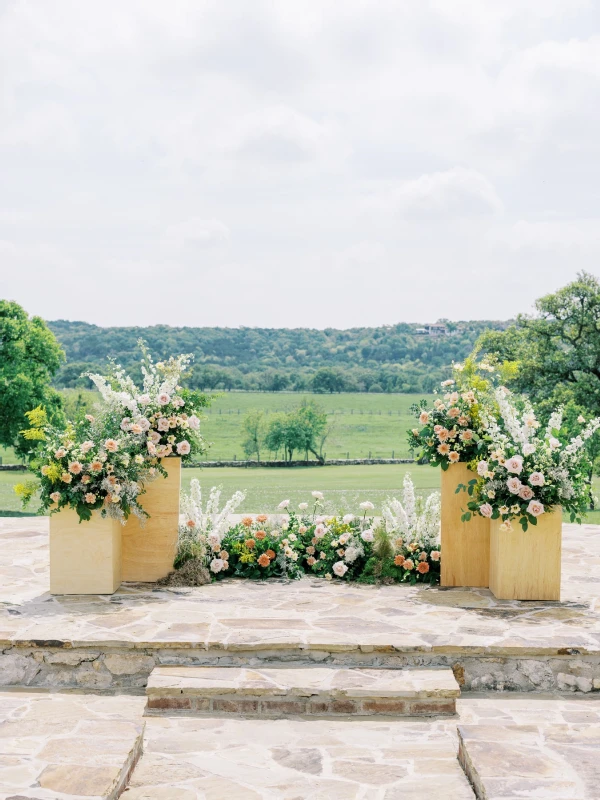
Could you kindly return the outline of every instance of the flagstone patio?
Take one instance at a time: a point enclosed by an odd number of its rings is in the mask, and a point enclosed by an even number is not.
[[[431,797],[452,800],[521,800],[526,797],[544,800],[595,800],[600,779],[600,768],[597,756],[600,739],[600,698],[579,695],[473,694],[458,700],[456,717],[368,719],[349,716],[337,719],[291,717],[277,720],[233,718],[216,715],[192,717],[143,717],[143,697],[0,689],[0,799],[5,800],[116,800],[120,795],[126,800],[311,800],[426,800]]]
[[[230,580],[194,589],[166,589],[147,584],[124,584],[114,596],[51,596],[48,592],[48,518],[0,519],[0,685],[72,686],[98,688],[143,687],[152,668],[158,664],[254,664],[268,660],[331,663],[359,666],[452,666],[463,690],[497,689],[594,691],[600,688],[600,526],[565,526],[563,591],[561,603],[497,601],[487,589],[450,589],[402,586],[375,587],[314,579],[264,583]]]

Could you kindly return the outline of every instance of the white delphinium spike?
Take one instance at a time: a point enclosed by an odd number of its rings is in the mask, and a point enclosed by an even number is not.
[[[403,485],[403,504],[404,510],[407,520],[407,524],[410,529],[414,528],[416,517],[416,503],[414,485],[409,473],[407,473],[404,478]]]

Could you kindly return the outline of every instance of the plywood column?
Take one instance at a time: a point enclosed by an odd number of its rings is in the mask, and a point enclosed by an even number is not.
[[[130,516],[123,530],[122,580],[127,581],[152,582],[165,576],[172,570],[177,548],[181,473],[181,459],[177,457],[170,457],[163,460],[162,464],[168,473],[166,478],[160,476],[147,485],[147,492],[140,496],[140,505],[151,515],[142,525],[136,516]]]
[[[49,550],[50,556],[50,593],[55,594],[113,594],[121,583],[121,525],[119,521],[110,517],[102,518],[99,510],[93,512],[91,520],[80,522],[76,510],[65,508],[50,516]]]
[[[455,493],[459,484],[466,484],[477,476],[467,468],[467,464],[459,463],[450,466],[447,471],[442,471],[441,492],[441,586],[489,587],[490,531],[490,520],[477,516],[472,517],[469,522],[461,522],[461,516],[467,509],[467,504],[470,498],[466,492]]]
[[[491,527],[490,569],[490,588],[498,599],[536,600],[560,600],[561,571],[562,521],[562,507],[557,507],[550,512],[545,513],[537,518],[537,525],[531,526],[524,532],[517,521],[513,521],[511,531],[500,531],[501,520],[492,520]]]

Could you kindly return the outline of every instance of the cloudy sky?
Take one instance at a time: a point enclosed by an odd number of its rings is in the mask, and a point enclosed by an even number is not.
[[[530,308],[535,298],[568,282],[581,268],[600,273],[600,5],[592,0],[235,0],[101,0],[0,0],[0,294],[49,319],[79,319],[103,325],[157,324],[345,327],[438,319],[505,318]]]

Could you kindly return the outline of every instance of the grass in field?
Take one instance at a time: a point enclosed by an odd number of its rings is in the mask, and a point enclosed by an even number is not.
[[[342,509],[358,513],[358,504],[365,500],[371,500],[376,506],[376,513],[380,513],[381,505],[388,496],[401,497],[403,476],[410,471],[418,493],[423,494],[439,489],[441,471],[427,466],[409,465],[356,465],[358,466],[282,468],[225,468],[183,469],[182,474],[182,489],[187,490],[193,477],[198,478],[206,496],[213,485],[223,489],[223,502],[239,488],[246,493],[246,499],[238,511],[251,513],[272,512],[282,499],[290,499],[294,508],[301,502],[311,502],[311,490],[318,490],[324,492],[327,512],[332,513]],[[27,474],[1,471],[0,476],[0,516],[21,511],[20,502],[12,489],[15,484],[31,476]],[[600,510],[589,513],[586,522],[600,524]],[[600,495],[600,478],[595,480],[595,492]],[[35,499],[31,506],[32,513],[36,508]]]
[[[374,458],[409,458],[410,454],[406,442],[406,430],[414,425],[414,419],[408,410],[410,406],[426,395],[381,394],[351,393],[330,395],[234,392],[221,395],[207,411],[202,427],[203,435],[212,445],[207,456],[211,460],[245,460],[242,448],[244,415],[252,410],[263,410],[267,424],[272,413],[289,411],[299,406],[303,399],[313,399],[328,412],[331,432],[323,448],[327,458],[368,458],[369,454]],[[266,452],[262,457],[267,459],[270,455]],[[298,453],[297,457],[302,458],[303,454]]]

